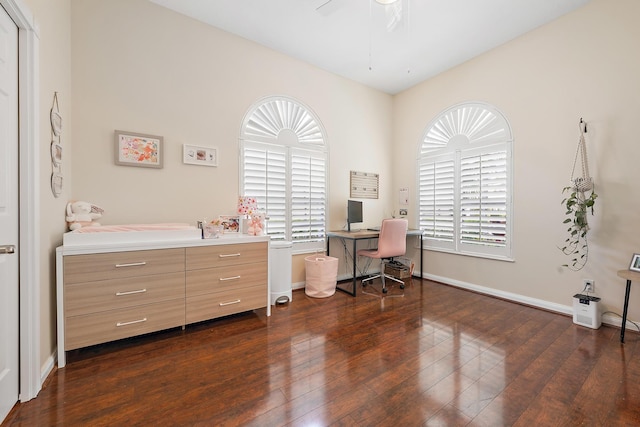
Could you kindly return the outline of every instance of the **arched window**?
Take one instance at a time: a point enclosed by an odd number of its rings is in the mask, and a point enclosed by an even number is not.
[[[241,194],[256,197],[260,209],[265,210],[267,215],[266,230],[273,240],[283,240],[292,241],[296,251],[323,249],[326,227],[328,153],[325,144],[325,133],[320,122],[310,109],[295,100],[280,96],[261,99],[249,110],[243,122],[240,139],[241,159]]]
[[[505,259],[512,259],[512,132],[504,115],[491,105],[479,102],[470,102],[453,106],[443,112],[429,124],[422,138],[418,160],[418,184],[419,226],[425,233],[425,247],[432,249],[464,254]]]

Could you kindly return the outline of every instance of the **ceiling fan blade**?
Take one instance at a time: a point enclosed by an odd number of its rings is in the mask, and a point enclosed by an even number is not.
[[[404,25],[403,18],[403,12],[402,1],[397,1],[395,2],[384,6],[387,20],[387,24],[386,26],[388,32],[392,32]]]
[[[316,7],[316,11],[322,15],[327,16],[335,12],[344,6],[346,0],[322,0],[321,4]]]

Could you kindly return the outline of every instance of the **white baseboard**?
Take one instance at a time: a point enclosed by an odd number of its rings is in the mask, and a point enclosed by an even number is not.
[[[518,294],[507,292],[470,283],[431,274],[425,273],[424,278],[460,288],[469,290],[483,294],[500,298],[511,301],[520,303],[573,317],[573,307],[570,305],[565,305],[554,303],[544,300],[529,297]],[[602,315],[601,321],[605,324],[620,328],[622,323],[621,317],[607,313]],[[627,322],[632,322],[628,318]],[[627,328],[630,326],[627,323]]]
[[[507,300],[554,312],[566,315],[573,317],[573,306],[554,303],[545,300],[529,297],[514,293],[507,292],[445,277],[424,273],[424,278],[456,287]],[[620,328],[622,323],[621,316],[608,313],[604,313],[601,319],[601,323]],[[305,282],[292,283],[292,289],[304,289]],[[352,276],[349,274],[343,274],[337,278],[338,281],[351,280]],[[418,272],[414,272],[414,277],[420,277]],[[375,271],[371,271],[370,274],[375,274]],[[633,321],[628,318],[628,323]],[[629,328],[629,323],[626,326]]]
[[[45,362],[41,367],[41,373],[40,384],[45,384],[46,379],[51,373],[57,361],[57,348],[53,350],[53,354],[48,357]]]
[[[573,316],[573,310],[572,306],[559,304],[540,299],[529,297],[514,293],[507,292],[470,283],[431,274],[424,274],[424,278],[480,293],[532,306],[559,313]]]

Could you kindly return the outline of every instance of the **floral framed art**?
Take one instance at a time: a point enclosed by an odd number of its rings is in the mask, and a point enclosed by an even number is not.
[[[145,167],[150,168],[163,168],[163,155],[162,151],[163,137],[161,136],[151,135],[125,131],[115,130],[115,161],[116,165]]]

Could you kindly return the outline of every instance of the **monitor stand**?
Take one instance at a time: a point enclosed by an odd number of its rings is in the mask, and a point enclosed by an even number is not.
[[[351,223],[347,223],[347,232],[348,232],[352,233],[361,231],[361,229],[352,229],[351,227]]]

